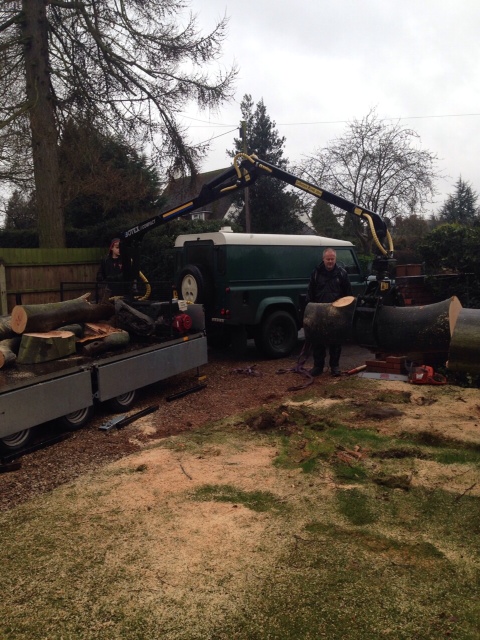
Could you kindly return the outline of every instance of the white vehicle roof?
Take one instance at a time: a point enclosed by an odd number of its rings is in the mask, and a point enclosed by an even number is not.
[[[186,241],[207,240],[212,240],[215,245],[243,245],[256,246],[266,245],[285,246],[310,246],[327,247],[332,246],[337,247],[346,246],[350,247],[354,245],[351,242],[337,239],[313,235],[262,234],[242,233],[236,233],[225,230],[219,230],[221,231],[204,233],[179,235],[175,241],[175,247],[182,247]]]

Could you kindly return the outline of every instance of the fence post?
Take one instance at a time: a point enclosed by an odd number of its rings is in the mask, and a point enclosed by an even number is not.
[[[6,280],[6,272],[5,265],[2,261],[0,264],[0,315],[8,315],[7,293]]]

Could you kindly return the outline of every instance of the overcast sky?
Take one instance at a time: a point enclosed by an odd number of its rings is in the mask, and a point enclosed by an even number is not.
[[[209,31],[225,12],[229,18],[229,29],[220,64],[227,68],[235,61],[240,70],[234,101],[215,113],[188,111],[182,119],[189,128],[192,141],[200,142],[214,138],[209,155],[201,169],[206,171],[230,165],[225,149],[232,149],[241,117],[240,102],[247,92],[256,104],[261,98],[280,135],[286,138],[285,157],[293,164],[346,132],[346,122],[365,117],[373,107],[379,117],[397,121],[419,133],[421,147],[438,155],[438,170],[447,176],[438,182],[437,209],[454,189],[454,184],[460,175],[480,194],[480,1],[476,0],[320,0],[309,2],[286,0],[191,0],[191,10],[198,15],[198,25]]]

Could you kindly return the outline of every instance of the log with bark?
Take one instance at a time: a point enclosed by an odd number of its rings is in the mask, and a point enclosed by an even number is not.
[[[15,337],[6,339],[0,341],[0,369],[9,366],[15,363],[21,340],[20,335]]]
[[[310,303],[306,306],[303,320],[304,326],[305,338],[311,343],[323,342],[323,336],[335,336],[334,340],[329,338],[329,342],[340,344],[344,344],[352,341],[352,317],[355,299],[353,296],[346,296],[332,303]]]
[[[343,305],[319,303],[309,303],[305,309],[304,322],[305,338],[313,345],[320,343],[324,344],[353,342],[368,349],[406,355],[414,353],[448,353],[451,335],[461,307],[459,300],[455,296],[444,301],[430,305],[401,307],[381,306],[376,310],[358,308],[354,301]]]
[[[116,350],[124,347],[128,345],[130,341],[130,336],[128,332],[121,330],[119,330],[106,336],[99,340],[94,341],[84,345],[82,351],[83,356],[93,357],[111,350]]]
[[[23,333],[18,353],[17,360],[18,364],[36,364],[59,359],[76,353],[76,341],[75,336],[72,332],[62,331],[52,331],[40,333]]]
[[[90,294],[86,294],[76,299],[55,303],[24,305],[18,305],[13,308],[11,316],[11,325],[14,332],[20,334],[27,332],[47,332],[55,329],[67,323],[73,323],[92,322],[109,319],[115,312],[113,305],[108,303],[104,304],[93,304],[87,301]]]
[[[84,335],[85,330],[84,325],[79,323],[77,323],[73,324],[63,325],[56,328],[56,330],[61,331],[69,331],[73,333],[77,339],[81,339]]]
[[[0,316],[0,340],[6,339],[15,336],[15,333],[12,328],[11,323],[11,315],[5,316]]]
[[[473,375],[480,374],[480,309],[461,309],[456,323],[453,330],[448,357],[447,366],[451,371],[469,373]]]

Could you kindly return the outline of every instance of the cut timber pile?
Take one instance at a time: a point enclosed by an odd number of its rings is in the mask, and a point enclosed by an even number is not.
[[[108,320],[115,315],[115,307],[111,303],[93,304],[87,301],[90,294],[86,294],[73,300],[56,303],[25,305],[18,305],[14,307],[11,316],[0,319],[0,338],[7,338],[0,341],[0,368],[14,363],[23,364],[37,364],[69,356],[75,354],[77,337],[83,335],[83,324],[90,323],[89,327],[94,327],[93,323],[99,320]]]
[[[62,302],[30,305],[18,305],[13,308],[11,316],[11,326],[13,331],[18,334],[26,332],[47,332],[67,323],[88,322],[93,322],[107,319],[114,315],[114,306],[108,303],[98,304],[92,304],[88,301],[89,293],[76,299]]]

